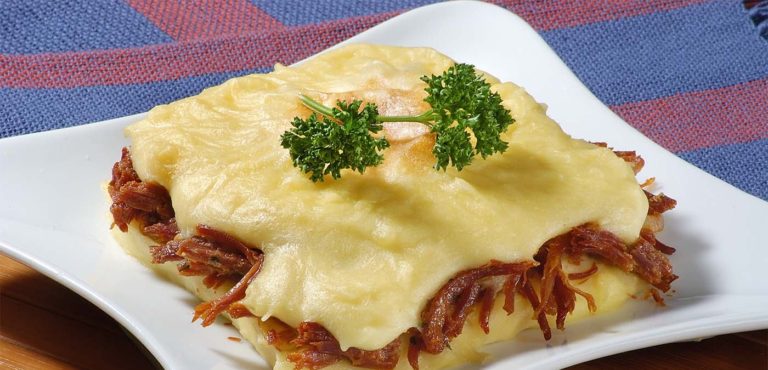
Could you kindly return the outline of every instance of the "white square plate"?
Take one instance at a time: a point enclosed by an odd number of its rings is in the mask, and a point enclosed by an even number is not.
[[[537,330],[526,331],[515,340],[491,346],[494,357],[486,367],[528,369],[561,367],[620,352],[663,343],[768,327],[768,240],[763,234],[768,228],[768,204],[707,174],[671,154],[629,126],[592,95],[528,24],[503,8],[476,2],[447,2],[418,9],[392,19],[345,42],[433,47],[458,61],[471,63],[503,80],[523,85],[536,99],[550,106],[550,115],[575,137],[607,142],[620,150],[637,150],[648,162],[641,176],[658,178],[658,190],[678,199],[678,207],[667,214],[667,230],[659,237],[679,250],[671,259],[680,278],[673,286],[677,293],[666,299],[668,307],[660,308],[646,302],[633,302],[617,313],[570,325],[546,344]],[[119,157],[121,147],[128,144],[122,134],[123,127],[142,118],[138,115],[88,125],[0,140],[0,251],[25,263],[87,298],[120,322],[141,341],[166,369],[266,368],[266,364],[248,344],[225,340],[228,336],[237,335],[231,327],[218,324],[205,329],[190,320],[195,301],[188,292],[161,279],[123,252],[109,236],[108,203],[100,186],[109,179],[111,166]]]

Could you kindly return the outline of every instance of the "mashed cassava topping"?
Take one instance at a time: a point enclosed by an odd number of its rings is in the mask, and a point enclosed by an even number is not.
[[[548,339],[551,322],[562,330],[567,314],[575,318],[617,307],[631,295],[651,288],[655,298],[676,278],[665,255],[674,250],[655,239],[661,228],[661,213],[675,206],[670,198],[645,192],[634,178],[643,161],[632,152],[620,152],[568,136],[522,88],[484,74],[478,75],[502,108],[513,119],[497,125],[496,138],[505,148],[484,154],[477,148],[481,130],[463,129],[475,157],[468,166],[451,166],[459,154],[442,162],[434,148],[451,144],[430,126],[417,122],[379,122],[381,128],[364,132],[373,140],[387,139],[382,156],[361,171],[353,166],[340,166],[341,181],[309,182],[294,152],[309,154],[312,142],[286,143],[283,135],[297,128],[294,117],[313,117],[300,96],[327,107],[356,100],[376,105],[376,116],[418,116],[431,110],[427,81],[420,77],[441,75],[456,64],[432,49],[351,45],[320,55],[295,67],[277,66],[273,73],[240,77],[186,99],[152,109],[147,118],[125,129],[132,145],[115,166],[110,191],[115,224],[128,234],[119,236],[122,245],[156,268],[172,267],[205,302],[195,312],[209,325],[218,313],[229,313],[242,332],[276,368],[339,366],[440,368],[482,359],[479,346],[512,337],[521,330],[538,326]],[[317,180],[334,175],[325,161],[306,172]],[[456,147],[467,152],[463,134],[455,133]]]

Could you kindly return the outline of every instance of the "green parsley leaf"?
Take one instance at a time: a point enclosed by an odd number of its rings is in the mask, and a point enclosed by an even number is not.
[[[335,179],[340,178],[342,169],[350,169],[363,173],[366,167],[379,165],[384,157],[379,153],[390,145],[384,137],[376,138],[372,136],[383,129],[382,122],[418,122],[428,126],[437,137],[433,153],[436,158],[435,168],[445,170],[450,166],[460,170],[471,163],[475,156],[479,155],[483,158],[506,151],[508,144],[499,137],[514,121],[508,110],[504,108],[499,94],[491,91],[489,84],[475,72],[474,66],[466,64],[456,64],[439,76],[424,76],[420,79],[427,84],[426,91],[428,96],[424,99],[432,108],[418,116],[379,116],[376,105],[369,103],[361,110],[362,101],[354,100],[350,105],[343,101],[337,101],[337,106],[331,109],[302,94],[302,102],[314,112],[308,119],[295,117],[292,123],[293,128],[281,135],[281,145],[289,150],[293,164],[303,172],[309,174],[312,181],[324,181],[324,176],[329,174]]]
[[[281,136],[281,145],[289,150],[293,164],[303,172],[309,174],[312,181],[324,181],[324,175],[330,175],[335,179],[340,178],[342,169],[348,168],[363,173],[367,166],[375,166],[381,163],[383,156],[378,152],[390,146],[386,138],[376,138],[371,135],[383,130],[382,124],[375,119],[378,115],[377,107],[369,103],[360,111],[361,101],[355,100],[349,104],[343,101],[337,102],[337,107],[332,108],[329,115],[319,118],[317,113],[313,113],[308,119],[294,118],[291,129]]]
[[[478,154],[485,158],[495,153],[505,152],[508,144],[499,137],[514,121],[508,110],[503,107],[501,98],[498,93],[491,92],[490,86],[481,76],[477,75],[473,66],[466,64],[456,64],[448,69],[440,76],[425,76],[421,78],[427,85],[426,91],[428,95],[424,100],[431,106],[435,121],[431,126],[431,131],[438,135],[433,153],[437,159],[436,168],[445,170],[450,163],[459,170],[470,164],[473,158]],[[477,143],[473,148],[468,131],[473,133]]]

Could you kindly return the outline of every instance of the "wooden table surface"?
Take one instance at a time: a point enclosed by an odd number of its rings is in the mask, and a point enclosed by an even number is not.
[[[144,354],[146,350],[132,340],[116,322],[93,305],[61,285],[29,268],[5,256],[0,255],[0,369],[128,369],[132,370],[155,369],[154,360]],[[676,343],[644,349],[603,358],[569,368],[575,370],[604,369],[673,369],[678,370],[733,369],[768,370],[768,329],[720,336],[695,343]]]

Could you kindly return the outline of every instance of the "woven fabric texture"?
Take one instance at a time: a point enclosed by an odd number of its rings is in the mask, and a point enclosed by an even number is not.
[[[317,0],[206,0],[202,1],[128,0],[14,0],[0,2],[0,138],[78,125],[147,111],[154,106],[189,96],[232,77],[257,72],[268,72],[276,62],[287,64],[298,61],[410,9],[436,2],[432,0]],[[768,45],[765,1],[699,0],[627,0],[623,1],[551,0],[499,0],[491,2],[513,11],[531,24],[600,100],[644,134],[691,163],[756,196],[768,201]]]

